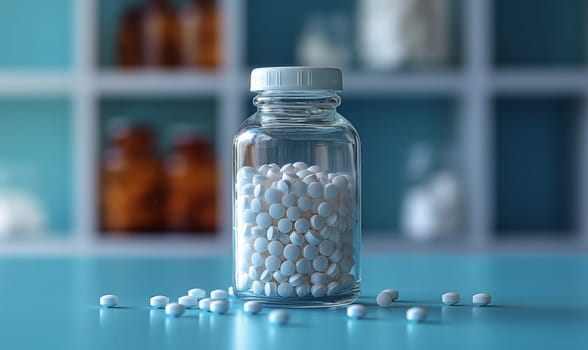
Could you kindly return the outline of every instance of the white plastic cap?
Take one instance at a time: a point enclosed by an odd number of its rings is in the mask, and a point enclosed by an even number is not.
[[[253,69],[251,73],[251,82],[250,91],[254,92],[268,90],[325,90],[342,91],[342,71],[336,68],[292,66],[294,67],[270,67]]]

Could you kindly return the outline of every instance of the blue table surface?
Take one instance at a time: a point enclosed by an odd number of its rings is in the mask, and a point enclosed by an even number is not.
[[[372,349],[555,349],[588,349],[588,256],[486,256],[464,255],[397,255],[393,256],[368,256],[362,258],[362,295],[358,302],[368,305],[368,317],[362,320],[347,320],[344,308],[301,310],[291,310],[291,322],[283,327],[269,325],[266,310],[255,316],[246,316],[241,312],[242,302],[233,299],[229,314],[216,315],[192,309],[178,319],[166,317],[162,310],[149,310],[148,301],[151,295],[163,294],[175,299],[194,286],[210,289],[229,287],[231,279],[231,263],[229,257],[185,258],[0,258],[0,294],[3,304],[0,310],[0,349],[145,349],[149,348],[198,349],[357,349],[361,347]],[[400,299],[389,309],[378,308],[374,303],[376,293],[386,287],[400,290]],[[429,312],[429,320],[421,325],[405,322],[405,310],[412,306],[425,306]],[[100,294],[115,293],[120,297],[120,307],[102,310],[97,304]],[[493,305],[488,307],[471,307],[471,294],[488,291],[493,296]],[[448,290],[462,294],[461,305],[448,307],[440,304],[440,295]]]

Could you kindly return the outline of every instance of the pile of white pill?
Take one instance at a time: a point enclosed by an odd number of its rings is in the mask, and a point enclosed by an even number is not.
[[[257,168],[246,166],[239,169],[237,173],[235,209],[237,245],[237,290],[267,297],[319,297],[336,295],[355,285],[355,253],[354,240],[357,224],[355,181],[351,175],[343,173],[326,173],[318,165],[309,166],[301,161],[280,167],[276,164],[265,164]]]

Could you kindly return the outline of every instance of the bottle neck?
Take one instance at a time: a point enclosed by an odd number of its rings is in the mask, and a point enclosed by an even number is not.
[[[263,118],[288,118],[290,121],[297,118],[302,120],[315,119],[330,119],[336,111],[336,107],[340,105],[341,100],[335,91],[324,90],[318,91],[263,91],[258,93],[253,99],[253,103],[257,108]]]

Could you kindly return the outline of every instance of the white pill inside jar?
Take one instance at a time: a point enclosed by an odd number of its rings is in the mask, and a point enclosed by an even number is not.
[[[256,227],[252,227],[251,230],[252,236],[257,237],[261,237],[265,236],[266,229],[259,226],[254,226]]]
[[[259,212],[256,217],[256,221],[257,225],[263,228],[266,228],[270,226],[272,222],[272,218],[271,217],[268,213],[264,212]]]
[[[297,182],[293,184],[292,189],[293,192],[296,196],[301,197],[307,194],[307,184],[302,181],[297,181]]]
[[[490,304],[491,302],[491,297],[489,294],[485,293],[479,293],[472,296],[472,303],[477,306],[486,306]]]
[[[410,307],[406,312],[406,319],[411,322],[422,322],[426,320],[427,316],[427,311],[425,308],[419,307]]]
[[[154,308],[164,308],[169,302],[169,297],[161,295],[157,295],[150,298],[150,306]]]
[[[270,188],[265,191],[265,195],[264,196],[267,203],[277,203],[280,201],[282,194],[278,189],[274,188]]]
[[[262,209],[262,205],[261,201],[256,198],[256,199],[251,200],[250,205],[250,210],[254,213],[259,213]]]
[[[270,216],[274,219],[280,219],[284,217],[286,211],[285,207],[281,204],[277,203],[272,203],[269,207],[268,211]]]
[[[273,278],[276,282],[286,282],[288,278],[288,277],[284,275],[278,270],[279,271],[276,271],[272,274]]]
[[[269,282],[265,284],[265,293],[267,297],[272,297],[277,296],[277,287],[275,282]]]
[[[295,265],[292,261],[288,260],[287,260],[283,262],[282,263],[280,267],[280,273],[285,276],[290,276],[295,273],[296,269]]]
[[[458,304],[460,300],[460,296],[458,293],[452,292],[447,292],[443,294],[442,295],[442,303],[446,305],[454,305]]]
[[[109,308],[114,306],[118,304],[118,296],[111,294],[107,294],[109,295],[104,295],[100,297],[99,302],[101,306]]]
[[[310,224],[308,220],[304,218],[301,218],[297,219],[294,225],[295,230],[299,232],[307,232],[310,228]]]
[[[210,294],[211,299],[216,300],[226,300],[228,297],[228,295],[226,291],[221,289],[218,289],[211,291]]]
[[[327,270],[328,266],[328,261],[326,257],[321,255],[320,255],[314,259],[312,265],[315,270],[319,272],[324,272]]]
[[[262,253],[266,252],[268,247],[268,242],[266,238],[264,237],[260,237],[254,240],[254,248],[257,252]]]
[[[289,244],[284,247],[283,254],[286,259],[295,261],[299,256],[300,255],[300,251],[298,247],[293,244]]]
[[[324,197],[329,200],[336,199],[339,190],[337,186],[331,183],[329,183],[324,186]]]
[[[310,219],[310,223],[313,229],[320,230],[324,228],[325,223],[325,219],[322,217],[318,215],[313,215]]]
[[[367,308],[363,305],[359,304],[356,304],[348,306],[346,311],[347,317],[354,319],[360,319],[365,317],[367,313]]]
[[[276,240],[278,238],[280,233],[277,227],[273,226],[271,226],[267,228],[266,233],[266,238],[270,241]]]
[[[288,233],[291,231],[292,227],[292,221],[291,221],[286,218],[283,218],[278,221],[278,228],[280,232],[284,233]]]
[[[333,209],[332,205],[327,202],[320,203],[317,209],[318,214],[323,217],[328,217],[333,213]]]
[[[278,257],[282,255],[283,251],[283,245],[280,241],[274,240],[275,241],[271,241],[268,245],[268,252],[272,255]]]
[[[248,301],[243,304],[243,311],[247,314],[254,315],[258,313],[262,310],[262,305],[260,302],[254,301]]]
[[[311,290],[311,286],[306,283],[302,285],[297,287],[296,287],[295,291],[297,296],[301,297],[304,297],[310,294]]]
[[[268,318],[268,319],[271,324],[280,325],[284,325],[288,323],[290,316],[288,312],[284,310],[274,310],[269,313]]]
[[[260,276],[260,280],[262,282],[269,282],[273,277],[271,272],[267,270],[265,270],[261,272]],[[261,287],[263,290],[263,285]],[[255,282],[259,282],[259,281],[255,281]],[[260,294],[259,292],[258,294]]]
[[[312,205],[312,201],[309,197],[305,196],[301,196],[303,197],[298,198],[297,203],[298,208],[302,211],[307,211],[311,209]]]
[[[264,290],[265,284],[258,280],[254,280],[251,285],[251,288],[254,294],[261,295],[265,294],[264,293]],[[264,273],[267,272],[269,271],[264,271]],[[271,278],[271,273],[270,275],[270,280]],[[201,309],[203,308],[201,307],[200,307]]]
[[[314,245],[318,244],[321,242],[320,235],[317,233],[310,231],[309,231],[304,234],[306,240],[309,244]]]
[[[262,254],[258,252],[251,254],[251,262],[255,267],[259,267],[263,266],[264,262],[265,262],[264,258]]]
[[[289,220],[294,221],[295,221],[299,219],[301,214],[301,210],[297,207],[289,207],[286,212],[286,216]]]
[[[322,297],[326,296],[327,292],[327,288],[326,285],[322,284],[314,284],[311,288],[311,293],[313,297]]]
[[[305,240],[305,238],[299,233],[295,231],[290,234],[289,238],[292,243],[298,246],[300,246],[304,244]]]
[[[327,282],[328,278],[324,273],[319,272],[315,272],[311,274],[310,280],[312,284],[324,284]]]
[[[328,256],[332,254],[335,248],[335,244],[331,240],[325,239],[319,245],[319,250],[320,254],[325,255],[323,256]]]
[[[177,303],[170,303],[165,306],[165,313],[170,316],[174,317],[178,317],[182,315],[183,314],[185,310],[185,306]]]
[[[229,303],[225,300],[215,300],[211,302],[209,307],[209,311],[214,313],[217,314],[223,314],[227,312],[229,308]]]
[[[198,299],[195,297],[188,295],[177,298],[179,299],[178,300],[178,303],[182,305],[186,308],[192,308],[198,305]]]
[[[311,264],[310,260],[306,259],[301,259],[296,262],[296,270],[301,274],[305,275],[309,273],[310,273],[311,268]]]
[[[313,260],[318,256],[318,251],[319,253],[318,247],[314,245],[308,245],[303,248],[303,255],[306,259]]]
[[[289,193],[287,193],[283,195],[282,200],[282,204],[286,207],[292,207],[296,204],[297,200],[296,200],[295,196]]]
[[[271,255],[266,258],[264,263],[267,270],[271,271],[275,271],[279,269],[280,265],[280,260],[276,257],[277,256]]]
[[[319,182],[313,182],[308,185],[307,191],[311,198],[318,198],[322,196],[323,194],[323,185]]]
[[[293,287],[297,287],[302,285],[305,283],[305,279],[303,275],[299,273],[291,276],[290,277],[288,281]]]
[[[293,296],[295,292],[293,287],[287,282],[283,282],[279,284],[277,288],[277,294],[282,297],[291,297]]]

